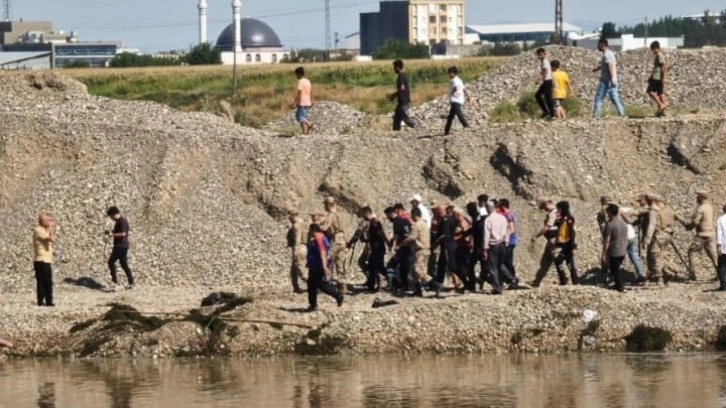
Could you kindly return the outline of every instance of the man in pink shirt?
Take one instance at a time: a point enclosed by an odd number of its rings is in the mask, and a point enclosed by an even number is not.
[[[302,134],[307,135],[313,130],[314,126],[309,117],[309,112],[313,105],[313,95],[311,82],[305,76],[305,71],[303,67],[298,67],[295,71],[298,80],[296,97],[294,103],[296,110],[296,120],[301,126]]]
[[[507,247],[509,239],[509,222],[506,216],[504,209],[499,208],[488,216],[484,224],[484,240],[483,257],[488,263],[491,279],[491,284],[493,287],[492,294],[498,295],[502,295],[502,281],[505,281],[515,286],[519,283],[517,279],[512,277],[506,265],[507,253]]]

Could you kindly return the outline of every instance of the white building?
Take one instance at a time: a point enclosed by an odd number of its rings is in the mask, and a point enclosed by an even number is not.
[[[216,48],[221,51],[221,57],[223,65],[242,64],[273,64],[278,63],[288,58],[290,53],[284,49],[278,36],[270,26],[259,20],[251,18],[241,18],[241,0],[234,0],[232,4],[233,12],[233,21],[222,32],[217,39]],[[206,31],[207,23],[207,0],[200,0],[198,5],[199,11],[200,43],[206,42],[207,35]]]
[[[549,43],[555,33],[555,26],[553,22],[551,23],[539,23],[505,24],[470,25],[466,27],[467,41],[472,42],[478,35],[478,42],[485,44],[492,43],[502,42],[519,44],[520,46],[525,44],[530,45],[538,42]],[[583,31],[581,28],[568,23],[563,23],[563,29],[565,38]]]
[[[464,43],[465,27],[465,0],[409,0],[409,39],[411,43],[426,44],[437,44],[442,43],[459,45]]]
[[[684,46],[684,37],[646,37],[636,37],[632,34],[622,34],[620,38],[608,39],[609,48],[615,51],[620,52],[648,48],[653,41],[658,41],[662,49],[676,49]],[[596,50],[599,38],[579,39],[574,45],[589,49]]]

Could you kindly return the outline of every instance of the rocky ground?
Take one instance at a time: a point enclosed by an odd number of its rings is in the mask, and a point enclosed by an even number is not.
[[[143,312],[183,312],[196,307],[204,294],[222,287],[255,299],[233,315],[305,322],[331,339],[322,342],[336,351],[371,352],[402,350],[460,351],[571,350],[579,316],[588,307],[607,318],[595,349],[619,349],[621,339],[636,323],[650,323],[673,329],[676,348],[710,347],[726,305],[718,294],[702,293],[703,285],[679,285],[663,290],[640,290],[622,297],[594,288],[519,291],[498,299],[481,295],[453,296],[445,300],[404,300],[401,305],[372,311],[370,296],[352,297],[343,308],[305,315],[280,309],[305,306],[305,299],[287,294],[288,253],[285,246],[286,213],[294,208],[305,214],[320,207],[324,196],[337,197],[347,233],[353,231],[356,210],[367,204],[379,211],[418,192],[428,200],[464,205],[481,193],[510,198],[519,216],[518,229],[524,243],[517,249],[518,271],[524,279],[533,278],[542,244],[527,245],[542,217],[530,203],[541,194],[571,201],[579,224],[579,266],[582,273],[596,274],[599,254],[598,232],[594,220],[599,195],[610,194],[629,205],[639,192],[660,192],[683,216],[693,210],[695,190],[710,189],[716,204],[726,201],[721,185],[726,169],[726,126],[721,114],[705,112],[662,119],[582,119],[553,123],[479,124],[447,138],[425,129],[397,134],[373,131],[366,125],[349,134],[333,130],[307,138],[280,137],[280,132],[242,128],[213,115],[181,113],[154,103],[123,102],[89,96],[81,84],[52,74],[0,76],[0,88],[5,96],[0,103],[0,220],[0,291],[5,299],[0,307],[0,334],[19,342],[15,352],[22,355],[75,353],[87,330],[71,336],[68,331],[73,324],[104,313],[110,300],[131,304]],[[39,211],[49,211],[57,218],[59,233],[55,266],[59,308],[42,310],[32,306],[33,289],[30,235]],[[110,225],[104,214],[108,205],[119,205],[133,227],[131,261],[139,281],[139,290],[112,294],[89,288],[108,284],[105,262],[109,249],[101,234]],[[239,354],[266,354],[279,351],[316,351],[320,343],[310,328],[241,324],[239,335],[223,343]],[[200,347],[208,333],[193,322],[178,322],[160,329],[175,342],[166,349],[153,348],[156,334],[145,333],[147,345],[128,333],[117,333],[120,342],[99,354],[177,354]],[[698,77],[708,87],[680,97],[691,105],[721,108],[713,75]],[[702,52],[678,66],[710,56],[704,72],[720,69],[720,51]],[[679,229],[675,241],[685,251],[691,235]],[[703,260],[698,266],[702,282],[714,275]],[[495,84],[500,82],[506,65],[492,74]],[[511,64],[530,63],[525,56],[515,58]],[[531,341],[527,333],[548,333]],[[674,253],[668,259],[683,269]],[[547,310],[567,315],[555,319]],[[673,55],[672,62],[689,56]]]

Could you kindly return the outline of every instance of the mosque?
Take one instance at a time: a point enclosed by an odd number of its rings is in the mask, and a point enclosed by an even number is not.
[[[235,63],[235,55],[237,64],[276,64],[289,57],[289,52],[284,49],[279,37],[271,27],[262,21],[251,18],[241,18],[241,0],[233,0],[232,4],[233,14],[233,22],[224,29],[217,39],[216,46],[221,52],[222,61],[224,65],[231,65]],[[199,40],[200,44],[208,42],[207,33],[207,0],[199,0],[198,6],[199,12]]]

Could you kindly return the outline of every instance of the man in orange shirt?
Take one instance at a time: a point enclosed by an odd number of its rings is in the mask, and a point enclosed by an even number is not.
[[[305,76],[305,71],[303,67],[298,67],[295,71],[298,80],[296,97],[294,103],[296,110],[296,120],[301,126],[302,134],[307,135],[313,130],[314,126],[309,117],[309,112],[313,105],[313,95],[311,82]]]

